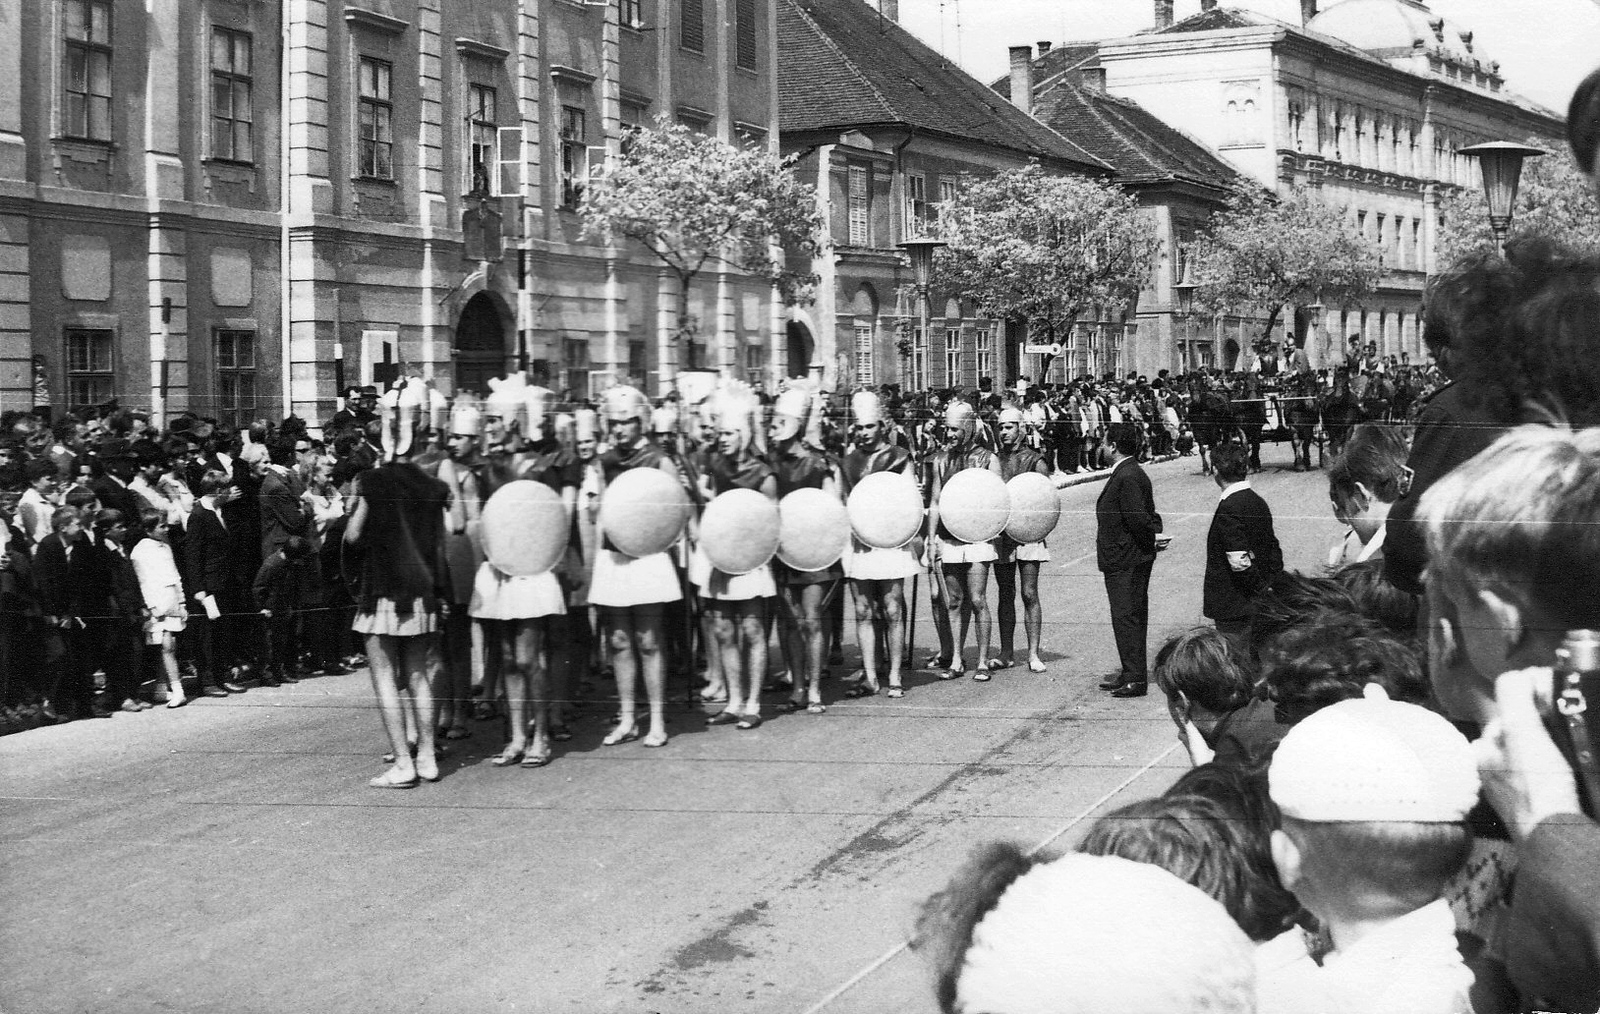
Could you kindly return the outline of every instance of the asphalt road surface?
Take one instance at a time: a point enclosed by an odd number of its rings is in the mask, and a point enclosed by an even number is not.
[[[932,1012],[929,975],[905,944],[919,902],[943,883],[976,842],[999,837],[1053,850],[1069,847],[1098,813],[1165,788],[1187,762],[1159,698],[1113,701],[1093,685],[1116,661],[1093,547],[1095,483],[1068,488],[1042,581],[1048,674],[1002,671],[990,684],[913,675],[903,700],[837,701],[838,681],[828,683],[829,712],[777,717],[755,731],[708,727],[684,706],[672,715],[668,748],[600,747],[609,705],[599,704],[544,770],[489,767],[501,744],[496,726],[482,722],[443,764],[443,781],[402,793],[368,789],[386,747],[364,673],[31,732],[1,738],[0,1012],[28,1012],[561,1012]],[[1157,502],[1175,543],[1158,561],[1151,589],[1151,654],[1165,635],[1199,621],[1204,537],[1218,490],[1192,457],[1152,466]],[[1340,530],[1330,516],[1323,473],[1292,474],[1287,444],[1271,448],[1255,485],[1271,503],[1289,567],[1313,571]],[[917,657],[932,643],[924,594]]]

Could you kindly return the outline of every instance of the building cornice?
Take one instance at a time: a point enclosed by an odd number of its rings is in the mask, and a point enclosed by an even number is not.
[[[356,25],[377,31],[396,35],[405,33],[410,23],[375,11],[357,7],[345,6],[343,14],[348,25]]]
[[[455,39],[455,46],[458,53],[464,56],[474,57],[490,61],[504,63],[511,55],[509,50],[471,39],[459,37]]]

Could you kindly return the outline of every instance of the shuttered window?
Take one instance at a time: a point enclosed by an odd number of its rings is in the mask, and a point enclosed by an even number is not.
[[[680,44],[682,48],[696,52],[703,52],[705,39],[704,10],[704,0],[682,0],[680,20]]]
[[[757,49],[756,4],[755,0],[735,0],[735,42],[737,67],[752,71],[757,69]]]
[[[853,246],[868,246],[870,241],[869,227],[869,206],[868,171],[865,166],[849,166],[848,171],[848,243]]]

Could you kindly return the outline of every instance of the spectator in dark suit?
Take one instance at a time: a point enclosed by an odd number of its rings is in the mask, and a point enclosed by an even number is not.
[[[1269,589],[1274,578],[1283,571],[1282,552],[1274,531],[1270,506],[1250,487],[1248,448],[1230,442],[1217,447],[1213,453],[1214,478],[1222,491],[1207,538],[1207,551],[1203,590],[1203,614],[1214,621],[1219,631],[1240,636],[1247,635],[1258,596]]]
[[[188,522],[184,550],[184,583],[197,607],[193,631],[202,691],[206,696],[221,697],[246,690],[233,680],[228,667],[237,661],[237,614],[244,603],[245,584],[240,579],[233,546],[236,539],[226,521],[223,508],[229,498],[239,495],[220,470],[207,470],[200,480],[198,501]]]
[[[1099,686],[1122,698],[1144,696],[1147,692],[1148,586],[1157,550],[1156,537],[1163,525],[1155,507],[1150,479],[1134,459],[1142,440],[1137,424],[1118,423],[1108,427],[1101,447],[1113,469],[1097,501],[1097,563],[1104,576],[1121,670],[1102,680]]]
[[[309,511],[303,500],[306,485],[291,466],[294,455],[292,442],[278,441],[266,446],[267,459],[252,454],[251,472],[260,482],[258,498],[261,533],[261,557],[264,562],[291,537],[306,537],[309,533]]]
[[[37,547],[34,563],[34,581],[46,627],[44,651],[46,668],[51,674],[50,690],[41,715],[46,721],[84,717],[108,718],[112,714],[95,702],[92,676],[96,655],[86,618],[100,615],[104,608],[104,583],[93,545],[84,538],[81,513],[73,507],[60,507],[53,516],[54,532]]]
[[[103,665],[107,679],[107,699],[129,713],[145,710],[151,706],[137,697],[142,674],[143,622],[146,611],[136,572],[124,547],[128,539],[128,524],[121,511],[103,508],[95,518],[99,562],[105,582],[104,589],[106,608],[89,624],[103,653]]]
[[[143,506],[137,494],[129,485],[137,473],[137,466],[135,457],[125,444],[119,444],[113,451],[102,456],[103,472],[88,482],[89,488],[94,491],[102,509],[117,510],[131,533],[140,533],[139,510]]]

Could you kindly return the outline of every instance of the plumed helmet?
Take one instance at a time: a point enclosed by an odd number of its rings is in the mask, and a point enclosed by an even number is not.
[[[516,480],[496,490],[483,507],[481,520],[485,557],[496,569],[513,576],[541,574],[551,570],[565,555],[571,526],[561,496],[544,483],[530,480]]]
[[[723,431],[732,431],[741,435],[742,446],[750,448],[756,431],[756,418],[760,406],[750,387],[738,381],[726,381],[709,400],[713,410],[716,428],[719,434]]]
[[[527,386],[525,374],[518,372],[503,378],[491,378],[487,381],[491,392],[483,401],[482,416],[501,419],[507,428],[514,426],[522,433],[525,429],[527,403],[524,394]]]
[[[426,383],[426,423],[429,430],[434,434],[439,434],[443,432],[448,422],[450,413],[450,401],[434,385],[430,378]]]
[[[579,442],[599,439],[599,424],[598,415],[593,409],[579,409],[574,414],[574,439]]]
[[[1053,482],[1047,477],[1037,472],[1024,472],[1015,476],[1006,483],[1010,512],[1005,527],[1006,534],[1020,545],[1043,541],[1058,525],[1060,514],[1060,500]]]
[[[650,417],[650,432],[654,434],[673,434],[678,432],[680,420],[677,405],[673,402],[668,402],[659,407],[652,409]]]
[[[814,417],[822,414],[815,409],[819,395],[814,384],[804,381],[792,381],[777,397],[772,408],[773,432],[777,440],[786,440],[802,434],[811,442],[816,442],[812,432]]]
[[[892,472],[878,472],[866,476],[853,488],[846,504],[853,532],[861,542],[872,548],[899,548],[911,540],[921,528],[923,521],[923,507],[921,494],[914,480],[908,474]]]
[[[1025,422],[1025,417],[1022,411],[1014,405],[1008,405],[999,412],[998,420],[999,424],[1014,423],[1021,425]]]
[[[718,495],[706,507],[701,517],[699,531],[701,548],[714,567],[728,574],[745,574],[764,566],[778,549],[780,534],[779,505],[758,491],[749,489],[732,489]]]
[[[851,414],[853,422],[858,425],[863,425],[884,422],[883,406],[879,395],[872,391],[858,391],[851,398]]]
[[[649,402],[645,395],[636,388],[629,386],[619,386],[607,389],[603,392],[601,400],[601,413],[608,422],[613,422],[637,419],[643,424],[649,424],[651,411]]]
[[[523,388],[522,393],[524,405],[524,426],[522,431],[529,441],[540,441],[546,436],[547,418],[551,412],[555,403],[555,394],[550,389],[538,386],[528,385]]]
[[[970,543],[985,542],[997,536],[1005,527],[1009,516],[1010,506],[1006,484],[997,473],[981,468],[967,468],[956,473],[941,488],[939,503],[939,517],[942,524],[956,539]]]
[[[387,461],[408,454],[424,419],[424,409],[427,403],[427,387],[420,377],[410,377],[396,382],[379,400],[377,407],[382,426],[382,443]]]
[[[478,400],[470,394],[459,394],[451,407],[450,422],[450,435],[479,436],[481,431],[481,409]]]
[[[664,551],[676,541],[687,522],[691,512],[687,494],[677,479],[658,468],[639,467],[624,471],[607,486],[602,497],[598,520],[600,528],[618,551],[630,556],[641,557]]]
[[[793,569],[806,572],[820,571],[831,566],[841,558],[849,543],[851,527],[848,513],[837,497],[821,489],[801,488],[786,495],[779,503],[779,541],[777,553],[779,559]]]

